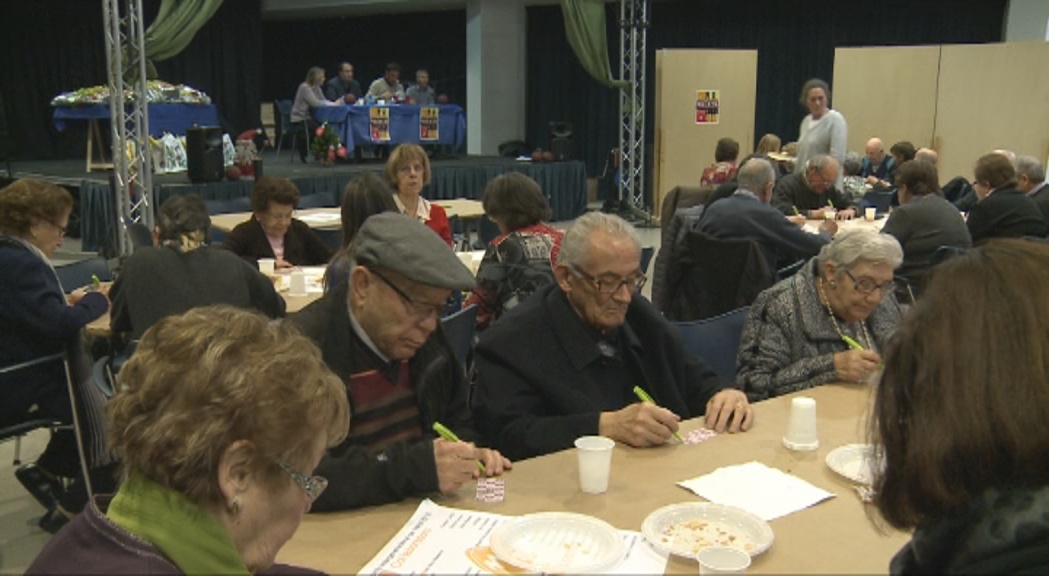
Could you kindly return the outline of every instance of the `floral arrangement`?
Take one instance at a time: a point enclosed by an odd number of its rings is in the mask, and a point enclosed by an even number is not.
[[[317,128],[315,132],[314,137],[310,144],[310,150],[314,157],[318,160],[330,163],[334,162],[335,158],[345,158],[347,154],[347,150],[340,140],[338,134],[335,129],[326,122]]]
[[[147,85],[147,99],[149,103],[168,102],[203,104],[211,104],[211,99],[207,94],[199,90],[186,85],[175,85],[159,80],[148,80]],[[109,103],[109,87],[104,85],[99,85],[80,89],[60,94],[51,101],[51,106],[71,106],[81,104],[88,104]],[[126,92],[125,101],[133,100],[132,92]]]

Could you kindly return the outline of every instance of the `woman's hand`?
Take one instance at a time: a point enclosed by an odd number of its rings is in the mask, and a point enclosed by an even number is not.
[[[834,367],[838,378],[843,381],[852,382],[862,382],[877,369],[881,362],[880,356],[875,352],[867,350],[858,350],[854,349],[834,354]]]

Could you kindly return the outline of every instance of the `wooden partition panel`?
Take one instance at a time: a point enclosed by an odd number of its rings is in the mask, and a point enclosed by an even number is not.
[[[881,137],[887,153],[893,143],[903,140],[911,141],[916,147],[931,146],[933,142],[937,96],[937,74],[940,46],[837,48],[835,52],[834,75],[831,106],[843,114],[848,124],[848,150],[864,154],[866,143],[872,137]]]
[[[1049,155],[1049,43],[1043,42],[972,45],[944,45],[941,59],[936,134],[940,155],[939,161],[941,181],[960,175],[971,178],[973,165],[980,156],[996,148],[1008,149],[1020,154],[1043,158]]]
[[[660,214],[662,198],[677,185],[698,185],[703,169],[713,162],[716,143],[721,137],[732,137],[740,143],[740,159],[753,150],[756,86],[757,50],[661,50],[656,53],[656,96],[655,113],[649,117],[655,119],[654,182],[654,214]],[[718,124],[696,124],[696,96],[698,90],[719,90],[721,103]]]

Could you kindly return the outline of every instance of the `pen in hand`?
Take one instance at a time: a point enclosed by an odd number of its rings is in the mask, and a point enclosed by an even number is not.
[[[644,403],[649,404],[656,405],[656,404],[650,395],[644,390],[639,386],[635,386],[633,389],[634,394]],[[679,441],[684,442],[682,437],[679,433],[675,432],[673,434]]]
[[[462,442],[460,438],[456,434],[439,422],[434,422],[432,427],[435,432],[444,439],[451,442]],[[485,466],[480,460],[476,460],[476,465],[483,474],[486,471]]]

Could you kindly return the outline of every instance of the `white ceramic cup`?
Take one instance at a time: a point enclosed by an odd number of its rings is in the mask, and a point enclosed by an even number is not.
[[[817,434],[816,413],[816,401],[809,397],[797,397],[792,400],[791,411],[789,416],[787,432],[783,439],[783,443],[788,449],[800,451],[810,451],[815,450],[820,446]]]
[[[835,220],[837,213],[837,211],[829,208],[824,211],[824,219],[827,220]]]
[[[708,547],[699,551],[697,558],[699,565],[699,574],[703,575],[712,574],[744,574],[751,563],[750,555],[742,550],[730,547]]]
[[[258,263],[259,271],[265,275],[273,275],[275,271],[276,260],[271,258],[259,258]]]
[[[612,439],[601,436],[584,436],[574,440],[578,455],[579,477],[581,490],[585,493],[594,494],[600,494],[607,491],[610,473],[611,460],[615,443]]]
[[[307,292],[306,287],[306,277],[304,272],[300,271],[295,271],[290,276],[290,295],[297,296],[305,296]]]
[[[864,216],[865,220],[869,222],[874,220],[876,215],[876,207],[867,207],[864,212]]]

